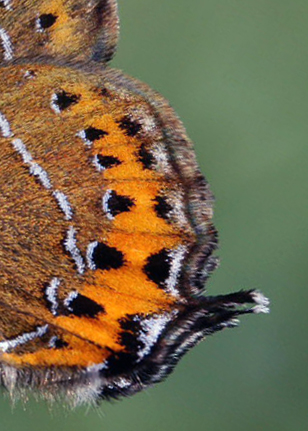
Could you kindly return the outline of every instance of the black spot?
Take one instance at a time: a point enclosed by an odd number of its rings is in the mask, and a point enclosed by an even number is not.
[[[160,286],[165,282],[169,275],[170,269],[170,257],[169,257],[166,249],[162,249],[159,253],[152,255],[148,257],[147,262],[143,269],[148,278],[155,283]]]
[[[119,121],[118,122],[120,128],[125,131],[128,136],[133,137],[140,131],[141,127],[141,125],[136,121],[132,120],[127,116],[125,116]]]
[[[68,93],[63,90],[55,94],[55,100],[52,101],[57,105],[57,106],[60,111],[62,111],[66,109],[72,105],[77,103],[79,101],[80,97],[80,96],[73,94]]]
[[[139,351],[140,349],[144,347],[144,343],[139,340],[138,337],[142,329],[140,322],[140,317],[137,315],[128,315],[124,318],[119,320],[120,326],[123,330],[120,335],[120,344],[125,347],[125,350],[131,353]]]
[[[68,308],[71,313],[78,317],[81,317],[96,318],[99,313],[105,313],[105,311],[103,307],[84,295],[79,294],[69,302]]]
[[[123,266],[124,262],[124,257],[122,252],[113,247],[109,247],[109,246],[103,243],[98,243],[96,247],[94,248],[92,256],[93,263],[94,263],[97,269],[106,270],[117,269]]]
[[[65,341],[59,338],[58,338],[54,341],[54,345],[53,347],[57,349],[59,349],[67,347],[69,344]]]
[[[100,154],[97,154],[96,159],[97,157],[97,161],[102,168],[106,169],[111,168],[115,166],[119,165],[122,163],[118,158],[111,156],[104,156]]]
[[[38,21],[41,28],[44,29],[50,28],[56,21],[58,17],[50,13],[48,14],[43,14],[39,16]]]
[[[138,338],[137,334],[136,334],[129,332],[122,332],[120,336],[120,344],[124,347],[127,352],[133,353],[137,352],[141,349],[144,348],[144,343],[140,340]]]
[[[122,352],[117,353],[113,352],[113,353],[107,360],[107,362],[108,368],[103,370],[104,374],[108,377],[112,376],[116,376],[120,374],[126,373],[131,371],[134,366],[137,359],[136,355],[130,353]]]
[[[126,331],[130,331],[134,333],[139,333],[141,329],[140,318],[142,317],[139,315],[134,314],[130,315],[126,315],[126,317],[119,320],[120,328]]]
[[[101,138],[107,135],[109,133],[103,130],[92,127],[88,127],[88,128],[84,130],[86,139],[92,142]]]
[[[153,167],[155,160],[154,156],[149,152],[144,144],[142,144],[138,152],[138,159],[143,165],[144,169],[150,169]]]
[[[154,201],[157,203],[154,206],[154,208],[156,212],[159,217],[165,219],[165,220],[168,219],[169,215],[172,210],[172,206],[167,202],[165,197],[161,196],[157,196]]]
[[[110,98],[111,96],[110,92],[104,87],[100,89],[100,95],[106,98]]]
[[[131,207],[135,205],[133,200],[129,197],[127,196],[123,196],[118,194],[114,191],[112,191],[108,200],[107,204],[109,213],[114,217],[119,214],[125,212],[129,212],[131,208]]]

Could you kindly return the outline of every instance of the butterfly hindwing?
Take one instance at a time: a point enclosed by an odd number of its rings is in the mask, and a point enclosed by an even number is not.
[[[211,255],[217,246],[217,233],[212,223],[213,199],[207,182],[199,170],[192,145],[183,126],[165,99],[143,84],[105,65],[115,53],[118,36],[117,0],[0,0],[0,356],[0,384],[14,397],[28,398],[28,390],[34,390],[48,400],[63,399],[71,405],[130,395],[164,379],[183,355],[203,338],[224,328],[236,326],[238,315],[268,312],[268,300],[259,292],[251,290],[216,296],[202,296],[205,282],[217,265],[217,258]]]

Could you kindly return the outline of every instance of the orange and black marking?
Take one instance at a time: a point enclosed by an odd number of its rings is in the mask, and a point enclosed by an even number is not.
[[[0,90],[0,155],[1,159],[0,184],[1,243],[0,248],[0,318],[1,384],[15,393],[24,393],[30,380],[33,388],[46,397],[64,395],[73,403],[132,394],[165,377],[185,352],[207,335],[234,325],[236,316],[246,313],[267,311],[267,301],[259,292],[249,291],[216,297],[202,296],[206,279],[216,266],[218,258],[211,256],[217,245],[217,235],[212,223],[212,196],[207,183],[198,168],[192,146],[182,125],[164,99],[142,84],[106,66],[115,51],[118,32],[117,4],[115,0],[44,0],[22,1],[7,0],[0,3],[0,39],[2,50]]]

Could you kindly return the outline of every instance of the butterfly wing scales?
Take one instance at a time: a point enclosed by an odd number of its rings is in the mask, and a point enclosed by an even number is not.
[[[107,62],[112,58],[116,49],[118,37],[118,25],[117,2],[113,0],[24,0],[20,1],[12,0],[7,2],[0,10],[0,40],[2,47],[2,61],[14,60],[18,58],[30,58],[39,60],[43,57],[55,58],[59,60],[66,60],[83,61],[91,59],[98,62]]]

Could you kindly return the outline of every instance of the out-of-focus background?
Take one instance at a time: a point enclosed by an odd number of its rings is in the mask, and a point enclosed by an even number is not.
[[[194,142],[201,168],[210,182],[216,198],[215,219],[220,235],[221,266],[212,277],[208,285],[209,294],[225,293],[242,288],[260,288],[271,300],[271,314],[243,317],[239,329],[227,330],[202,343],[187,355],[166,382],[132,398],[112,404],[104,403],[98,411],[82,409],[67,414],[57,407],[51,414],[44,404],[29,403],[25,412],[20,404],[12,411],[8,399],[0,400],[1,430],[130,431],[184,431],[188,430],[229,431],[306,431],[308,427],[308,291],[307,287],[308,263],[308,200],[307,179],[308,149],[308,85],[308,2],[304,0],[120,0],[122,30],[118,54],[113,65],[146,82],[169,99],[187,127],[188,133]]]

